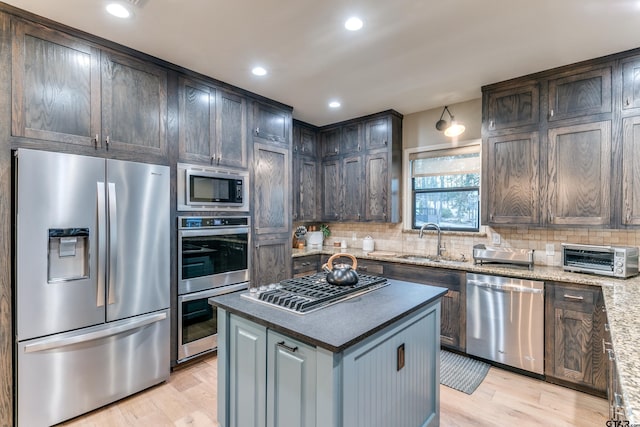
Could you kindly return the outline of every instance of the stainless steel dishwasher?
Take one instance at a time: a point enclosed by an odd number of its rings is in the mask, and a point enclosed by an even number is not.
[[[466,343],[467,353],[496,362],[539,374],[543,374],[544,364],[544,282],[537,281],[467,273],[466,288],[467,339]]]

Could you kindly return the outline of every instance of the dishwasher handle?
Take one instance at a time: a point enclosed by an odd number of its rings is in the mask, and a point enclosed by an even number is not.
[[[467,280],[467,285],[469,285],[491,289],[500,291],[521,293],[540,294],[544,293],[544,288],[534,288],[515,285],[509,284],[498,284],[475,280]]]

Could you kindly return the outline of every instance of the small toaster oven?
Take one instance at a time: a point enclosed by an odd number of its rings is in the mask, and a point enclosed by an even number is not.
[[[568,271],[588,273],[621,278],[627,278],[638,274],[638,269],[639,249],[636,247],[612,246],[604,246],[562,243],[562,256],[563,270]]]

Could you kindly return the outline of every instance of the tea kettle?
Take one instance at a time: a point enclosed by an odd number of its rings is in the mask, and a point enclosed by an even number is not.
[[[327,263],[322,266],[323,270],[328,273],[326,279],[329,284],[340,286],[348,286],[356,284],[358,282],[357,265],[357,260],[353,255],[346,253],[336,253],[328,259]],[[342,257],[352,258],[352,265],[346,264],[339,264],[333,265],[333,260]]]

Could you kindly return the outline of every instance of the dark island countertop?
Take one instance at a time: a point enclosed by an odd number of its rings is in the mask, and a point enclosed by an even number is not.
[[[338,303],[304,315],[293,313],[253,301],[240,296],[242,291],[210,298],[209,303],[266,327],[312,345],[323,348],[335,353],[339,353],[408,315],[437,300],[447,292],[445,288],[389,279],[389,285],[348,300]]]

